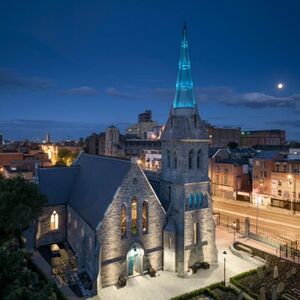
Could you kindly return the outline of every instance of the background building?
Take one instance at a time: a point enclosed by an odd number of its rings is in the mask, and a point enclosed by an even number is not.
[[[230,142],[234,142],[240,145],[241,128],[238,127],[234,128],[224,127],[222,128],[209,125],[208,127],[209,135],[210,141],[211,139],[210,145],[213,147],[227,147]]]
[[[243,147],[251,147],[259,145],[264,146],[277,146],[284,145],[286,142],[285,130],[258,130],[256,131],[242,131],[241,134],[241,144],[239,144]]]

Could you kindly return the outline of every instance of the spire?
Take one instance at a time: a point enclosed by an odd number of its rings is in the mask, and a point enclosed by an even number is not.
[[[187,34],[186,26],[184,23],[181,45],[181,51],[178,69],[178,73],[176,85],[176,91],[174,100],[173,104],[173,108],[191,108],[195,107],[195,99],[193,87],[193,82],[191,74],[191,67],[189,55],[188,51],[188,47]]]

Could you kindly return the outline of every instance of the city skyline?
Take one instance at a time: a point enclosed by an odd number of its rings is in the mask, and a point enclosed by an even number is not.
[[[279,2],[261,1],[259,5],[247,6],[247,2],[235,2],[234,6],[222,1],[217,4],[190,1],[185,4],[178,1],[174,2],[172,11],[167,3],[140,4],[134,1],[130,5],[119,2],[104,4],[91,1],[88,5],[77,2],[66,4],[51,2],[43,5],[34,1],[26,5],[19,1],[12,3],[1,4],[0,16],[2,47],[0,51],[0,130],[6,139],[43,138],[48,130],[54,140],[83,137],[94,131],[99,132],[112,123],[124,130],[127,125],[136,122],[136,115],[146,109],[152,109],[154,119],[161,123],[166,120],[168,110],[174,98],[182,23],[187,22],[193,78],[197,104],[204,119],[217,126],[239,126],[246,130],[265,129],[286,129],[288,139],[299,139],[299,98],[300,65],[297,55],[300,49],[297,10],[300,4],[292,0],[283,5]],[[284,85],[283,90],[276,87],[281,81]],[[251,23],[253,12],[258,17]]]

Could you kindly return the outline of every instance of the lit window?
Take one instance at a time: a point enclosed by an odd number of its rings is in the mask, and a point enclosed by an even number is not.
[[[193,160],[194,152],[192,149],[189,153],[189,161],[188,166],[189,164],[189,169],[192,169],[193,167]]]
[[[137,226],[137,199],[134,197],[131,202],[131,218],[132,223],[131,230],[132,234],[137,234],[138,229]]]
[[[148,202],[146,201],[143,202],[142,215],[142,229],[143,233],[148,233]]]
[[[58,215],[55,210],[54,212],[53,210],[53,212],[50,219],[50,230],[54,230],[58,229]]]
[[[194,222],[193,231],[193,243],[195,246],[198,242],[198,223],[196,222]]]
[[[126,209],[124,204],[121,209],[121,236],[125,236],[126,234]]]

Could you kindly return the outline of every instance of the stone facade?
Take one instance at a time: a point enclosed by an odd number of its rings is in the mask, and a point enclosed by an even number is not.
[[[106,214],[97,234],[101,247],[101,267],[99,283],[103,287],[114,284],[118,281],[119,275],[128,275],[127,264],[127,254],[131,246],[136,243],[144,250],[142,273],[147,271],[150,265],[157,270],[162,269],[162,230],[165,220],[165,212],[141,168],[137,164],[133,164],[130,170],[116,194]],[[133,234],[131,228],[132,224],[132,220],[131,202],[134,197],[137,199],[137,233]],[[144,200],[148,202],[148,231],[143,234],[142,227],[142,209]],[[126,212],[126,232],[124,236],[121,235],[121,208],[125,204]]]
[[[66,228],[66,209],[65,205],[56,205],[54,206],[48,206],[44,207],[38,219],[36,227],[36,246],[37,248],[41,246],[61,242],[65,240]],[[58,216],[58,229],[51,229],[51,216],[55,210]]]
[[[217,263],[217,251],[215,243],[215,225],[213,221],[210,193],[210,182],[208,176],[208,141],[207,131],[204,124],[200,118],[196,107],[194,108],[181,108],[171,109],[170,116],[162,136],[162,160],[161,197],[167,197],[164,201],[169,201],[169,208],[167,212],[168,222],[172,223],[172,226],[166,226],[164,233],[167,237],[163,241],[170,244],[174,243],[176,245],[173,250],[165,244],[165,257],[167,261],[165,265],[167,269],[173,270],[177,271],[180,276],[184,276],[189,266],[198,261],[206,261],[212,263]],[[169,262],[172,261],[173,265]]]
[[[97,242],[95,230],[79,215],[75,209],[73,209],[68,203],[67,208],[67,239],[70,245],[75,252],[78,258],[78,272],[86,271],[90,276],[93,281],[96,281],[98,273],[99,255],[99,243]]]

